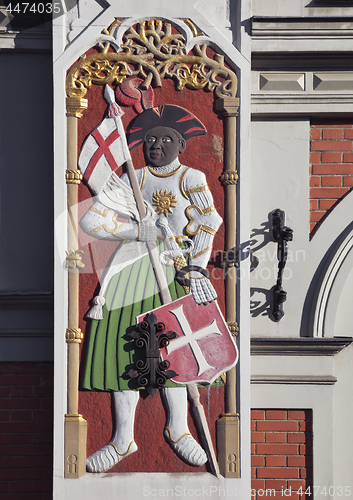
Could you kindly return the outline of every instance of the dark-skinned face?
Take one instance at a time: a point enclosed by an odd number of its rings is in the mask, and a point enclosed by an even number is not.
[[[146,135],[144,145],[144,149],[147,161],[151,166],[158,167],[164,166],[172,162],[185,148],[185,141],[178,136],[173,128],[161,126],[151,129]]]

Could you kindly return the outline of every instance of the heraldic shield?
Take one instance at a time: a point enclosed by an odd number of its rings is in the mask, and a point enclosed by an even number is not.
[[[175,338],[171,339],[168,346],[160,349],[161,359],[170,363],[169,369],[178,374],[172,377],[173,381],[180,384],[197,383],[211,384],[220,375],[235,366],[238,360],[238,350],[216,301],[205,305],[197,305],[192,295],[188,295],[155,309],[149,313],[142,314],[137,317],[138,323],[145,320],[148,314],[153,312],[158,321],[163,321],[166,330],[175,332]]]

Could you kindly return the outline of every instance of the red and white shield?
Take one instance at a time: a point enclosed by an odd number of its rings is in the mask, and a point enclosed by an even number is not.
[[[197,305],[191,294],[153,310],[159,322],[163,322],[166,327],[166,331],[171,330],[177,333],[178,337],[171,340],[169,346],[160,350],[162,359],[170,361],[170,369],[179,374],[171,379],[177,383],[184,384],[193,382],[210,384],[221,374],[227,371],[237,363],[238,357],[238,351],[224,319],[216,301],[206,305]],[[146,313],[137,317],[138,322],[142,321]]]

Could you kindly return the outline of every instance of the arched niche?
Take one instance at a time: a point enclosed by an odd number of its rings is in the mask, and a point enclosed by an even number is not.
[[[313,241],[313,252],[321,246],[321,261],[319,261],[316,285],[311,305],[311,327],[308,332],[314,337],[351,337],[353,328],[353,308],[351,303],[353,294],[353,224],[352,220],[353,198],[350,192],[326,219],[317,234],[317,241]]]

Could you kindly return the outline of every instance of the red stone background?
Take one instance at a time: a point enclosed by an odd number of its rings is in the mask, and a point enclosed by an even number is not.
[[[303,493],[312,483],[313,472],[312,421],[312,410],[269,409],[253,410],[251,412],[251,428],[252,480],[253,498],[258,499],[266,496],[262,491],[275,490],[276,494],[271,494],[271,498],[287,498],[295,500],[299,500],[300,496],[297,492],[302,488]],[[291,489],[291,494],[285,497],[281,490]],[[302,495],[301,499],[309,498],[309,495]]]
[[[181,91],[176,90],[174,80],[164,79],[161,88],[155,89],[154,105],[173,104],[183,107],[192,112],[203,122],[207,130],[207,135],[193,138],[187,141],[186,149],[179,157],[183,164],[196,168],[204,172],[213,195],[216,208],[220,215],[224,217],[224,191],[218,179],[223,170],[223,121],[213,110],[214,100],[213,93],[202,90],[196,91],[185,89]],[[162,434],[166,418],[159,394],[152,397],[144,397],[140,399],[136,416],[136,440],[140,450],[120,463],[110,472],[122,471],[159,472],[195,472],[195,468],[186,465],[171,451]],[[80,391],[79,410],[88,422],[88,438],[87,455],[91,454],[109,441],[111,434],[110,394]],[[86,95],[88,99],[88,108],[79,122],[79,151],[84,140],[106,115],[107,106],[103,98],[104,87],[93,85]],[[208,267],[212,281],[218,294],[218,302],[224,313],[224,296],[223,271],[220,267],[219,253],[223,250],[224,229],[223,224],[215,237],[212,258]],[[224,410],[224,388],[201,389],[201,400],[204,405],[212,436],[215,437],[215,422]],[[84,316],[90,306],[92,297],[97,293],[98,275],[94,268],[92,273],[82,272],[80,282],[80,327],[85,334],[87,326]],[[91,258],[92,252],[98,253],[92,245],[99,245],[99,261],[95,264],[103,269],[118,244],[98,241],[86,247],[83,260],[87,271],[92,265]],[[89,207],[91,195],[87,187],[81,183],[79,190],[79,198],[81,202],[87,200],[79,211],[81,217]],[[141,168],[145,163],[141,146],[132,151],[132,157],[135,168]],[[123,108],[125,114],[122,119],[125,129],[132,119],[136,115],[132,108]],[[193,435],[197,435],[191,419],[190,428]],[[204,465],[196,471],[203,471],[208,469]],[[119,168],[118,175],[123,172]]]
[[[209,471],[208,465],[195,468],[186,464],[176,456],[163,436],[163,430],[165,426],[165,412],[159,392],[152,397],[147,395],[145,391],[141,391],[140,400],[136,411],[135,430],[135,440],[138,446],[138,451],[115,466],[108,472],[200,472]],[[102,393],[92,392],[80,394],[80,410],[85,418],[88,417],[88,433],[87,456],[109,442],[112,430],[112,422],[110,410],[110,393]],[[223,388],[216,388],[208,389],[200,389],[201,402],[204,406],[207,419],[209,423],[212,438],[215,445],[215,422],[218,418],[224,404]],[[190,431],[195,438],[199,437],[189,411],[189,425]]]
[[[313,229],[317,229],[326,214],[333,209],[343,196],[350,190],[353,185],[353,120],[336,120],[316,120],[311,122],[310,173],[310,230],[313,235]]]

